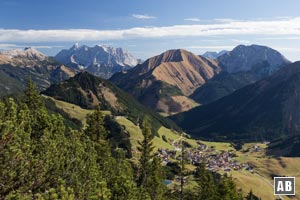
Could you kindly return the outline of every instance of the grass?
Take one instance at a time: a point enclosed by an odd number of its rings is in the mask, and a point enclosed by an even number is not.
[[[271,200],[275,199],[275,197],[273,191],[273,187],[266,181],[262,178],[258,176],[259,175],[253,173],[253,174],[247,171],[232,171],[231,174],[235,181],[238,187],[238,188],[242,188],[243,192],[245,195],[251,190],[257,195],[264,200],[273,199]]]
[[[225,151],[234,150],[233,146],[232,148],[230,144],[231,143],[219,142],[215,142],[201,141],[203,143],[207,145],[208,146],[212,146],[216,148],[214,149],[221,151],[221,150]]]
[[[143,137],[141,129],[136,125],[132,122],[126,118],[122,116],[117,116],[119,117],[116,117],[117,122],[125,126],[126,130],[130,133],[130,141],[133,148],[134,149],[136,149],[138,145],[138,141],[142,141],[143,139]]]
[[[236,152],[237,156],[237,159],[239,162],[248,163],[254,166],[254,174],[247,171],[233,171],[230,173],[235,180],[239,188],[243,188],[243,192],[246,194],[252,189],[254,193],[260,197],[264,200],[271,200],[275,199],[273,188],[270,184],[273,184],[273,176],[296,176],[296,184],[299,180],[300,174],[300,168],[299,170],[300,162],[300,158],[288,158],[284,157],[274,158],[266,156],[264,150],[267,146],[265,144],[253,143],[248,143],[243,146],[243,149],[247,149],[251,146],[258,145],[262,147],[263,151],[259,152],[244,152],[240,151]],[[296,196],[291,199],[300,199],[300,195],[299,190],[296,189]],[[290,199],[282,195],[282,199],[285,200]]]
[[[296,188],[300,178],[300,158],[289,158],[285,157],[273,158],[265,155],[265,151],[264,150],[267,146],[261,143],[248,143],[244,145],[242,150],[236,151],[231,147],[230,143],[211,142],[201,141],[203,143],[210,146],[214,146],[218,150],[224,150],[226,151],[231,150],[235,151],[236,155],[237,155],[236,159],[241,163],[250,163],[254,168],[253,173],[245,170],[236,171],[232,171],[227,174],[232,176],[238,188],[242,188],[244,195],[245,195],[251,190],[258,196],[264,200],[273,200],[277,197],[274,195],[274,191],[272,186],[273,182],[273,175],[282,176],[296,176]],[[246,152],[242,151],[248,149],[254,145],[259,145],[263,150],[259,152],[255,152],[251,151]],[[300,191],[296,189],[296,196],[292,197],[281,196],[283,200],[294,199],[300,200]],[[193,170],[190,165],[187,170]]]
[[[55,103],[56,106],[61,109],[65,112],[69,114],[71,117],[80,120],[85,126],[86,124],[86,117],[87,115],[92,113],[95,110],[85,109],[81,108],[81,107],[74,104],[73,104],[66,102],[55,99],[51,97],[47,96],[44,95],[44,97],[52,99]],[[102,111],[104,115],[109,115],[112,113],[109,111]]]
[[[160,127],[158,131],[158,136],[155,136],[153,140],[154,149],[155,151],[159,148],[173,149],[173,147],[171,143],[171,140],[174,140],[180,137],[181,136],[164,127]],[[138,143],[138,141],[142,141],[143,139],[142,131],[141,131],[140,127],[136,125],[132,122],[126,118],[122,116],[117,116],[119,117],[116,117],[117,122],[125,126],[126,130],[130,133],[130,139],[133,149],[137,149]],[[162,135],[165,135],[169,141],[170,142],[166,142],[162,139]]]
[[[300,158],[285,158],[287,157],[272,158],[265,155],[266,144],[248,143],[243,145],[243,149],[239,151],[235,151],[233,147],[231,147],[230,143],[220,142],[216,142],[200,141],[208,146],[212,146],[219,151],[223,150],[225,151],[234,150],[237,156],[235,159],[242,163],[249,163],[254,166],[254,174],[244,170],[240,171],[233,171],[229,173],[234,179],[238,188],[242,188],[245,195],[252,189],[254,193],[264,200],[272,200],[276,198],[273,194],[273,189],[270,183],[273,184],[272,175],[283,176],[296,176],[296,183],[299,182],[300,176]],[[160,127],[158,130],[158,136],[154,136],[153,142],[155,149],[162,148],[175,149],[172,145],[172,141],[177,140],[181,137],[177,132],[165,127]],[[94,111],[92,110],[82,109],[82,108],[73,104],[57,100],[52,98],[55,102],[56,106],[62,109],[72,117],[82,121],[85,125],[86,116]],[[130,139],[133,149],[136,149],[138,145],[138,141],[142,141],[143,137],[142,132],[139,126],[135,125],[133,122],[122,116],[118,116],[116,119],[118,123],[125,126],[126,130],[130,133]],[[259,145],[264,150],[260,152],[247,151],[249,152],[242,151],[248,149],[254,145]],[[194,147],[197,147],[197,141],[192,139],[184,138],[184,140]],[[296,199],[300,200],[300,191],[296,189],[296,196],[290,199]],[[194,166],[187,165],[188,170],[193,170]],[[194,185],[194,181],[190,180],[187,188],[191,187],[190,183]],[[108,111],[103,111],[105,115],[112,114]],[[163,135],[167,138],[168,143],[162,139]],[[282,196],[283,200],[288,200],[289,198]],[[298,184],[295,186],[298,187]]]

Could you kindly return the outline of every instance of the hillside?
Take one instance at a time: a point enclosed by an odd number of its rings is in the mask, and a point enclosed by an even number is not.
[[[245,170],[236,170],[228,172],[233,178],[239,188],[242,188],[245,195],[252,189],[255,194],[264,199],[268,199],[273,194],[272,179],[274,175],[293,175],[300,176],[297,167],[300,161],[300,158],[291,158],[283,157],[273,158],[265,155],[269,151],[266,145],[261,143],[245,143],[239,151],[235,150],[230,143],[199,141],[208,146],[213,146],[218,152],[227,151],[233,151],[237,156],[235,159],[243,163],[248,163],[255,168],[252,172]],[[142,141],[143,137],[141,128],[123,116],[116,116],[115,119],[120,125],[122,125],[129,134],[133,155],[133,161],[136,161],[138,141]],[[174,148],[171,141],[176,141],[180,139],[180,135],[172,130],[162,127],[158,131],[158,135],[154,137],[153,142],[156,151],[160,148],[169,149],[173,150]],[[58,108],[64,110],[70,117],[81,121],[85,121],[86,115],[91,113],[94,111],[80,108],[79,106],[54,99],[53,100]],[[189,143],[193,147],[197,147],[197,140],[184,138],[185,141]],[[254,145],[262,147],[262,151],[258,152],[253,151],[253,147]],[[103,111],[105,115],[110,115],[111,112]],[[193,184],[193,181],[187,183],[186,187],[188,188],[190,184]],[[167,138],[167,142],[163,140],[163,137]],[[257,187],[258,184],[261,187]]]
[[[140,104],[132,97],[108,81],[92,75],[87,72],[83,72],[78,74],[74,77],[64,82],[58,84],[54,84],[42,93],[46,95],[50,96],[56,99],[61,100],[78,105],[84,108],[92,109],[99,105],[102,110],[110,110],[113,114],[127,116],[129,119],[137,124],[144,118],[146,118],[150,121],[153,126],[153,130],[158,130],[162,125],[176,130],[180,130],[174,123],[167,119],[166,119]]]
[[[224,140],[248,140],[257,141],[270,140],[288,135],[299,134],[299,128],[300,118],[299,113],[300,108],[298,103],[300,100],[300,62],[296,62],[283,68],[271,76],[239,90],[230,95],[207,105],[201,106],[181,114],[171,117],[180,126],[186,131],[196,137]]]
[[[85,45],[80,46],[77,42],[69,49],[65,49],[59,52],[55,57],[55,59],[64,64],[72,67],[78,70],[84,70],[89,72],[97,76],[104,78],[110,78],[113,74],[121,71],[130,69],[138,64],[138,60],[133,57],[129,52],[121,48],[115,48],[105,45],[96,45],[93,47],[89,47]]]
[[[11,94],[17,93],[23,91],[27,82],[30,77],[34,82],[35,82],[40,90],[43,90],[50,86],[52,83],[56,83],[62,81],[71,77],[75,75],[76,71],[58,63],[51,58],[32,48],[26,48],[23,50],[19,50],[19,49],[1,52],[0,55],[0,96],[2,97]]]
[[[222,69],[222,72],[206,82],[204,85],[196,89],[190,97],[197,102],[201,104],[207,104],[219,99],[232,93],[238,89],[262,79],[269,76],[281,68],[291,63],[281,54],[277,51],[271,48],[265,46],[253,45],[248,46],[240,45],[231,50],[226,52],[222,51],[220,55],[216,55],[216,59]],[[209,51],[206,56],[210,56]]]
[[[182,111],[191,109],[195,103],[192,100],[186,97],[192,93],[197,88],[202,85],[208,80],[212,78],[215,74],[219,73],[220,69],[215,61],[209,60],[203,57],[196,56],[190,52],[180,49],[175,50],[170,50],[147,60],[142,64],[138,65],[133,69],[123,73],[119,73],[113,76],[110,80],[123,89],[131,94],[143,104],[149,107],[154,108],[159,112],[170,113],[182,112]]]
[[[202,86],[196,89],[189,97],[191,98],[202,105],[210,103],[223,97],[228,95],[241,88],[245,86],[255,82],[260,79],[260,77],[254,73],[250,72],[239,72],[235,73],[221,72],[221,73],[217,75],[213,78],[208,81]]]

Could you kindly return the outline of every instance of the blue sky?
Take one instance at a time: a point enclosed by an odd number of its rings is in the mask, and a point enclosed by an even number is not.
[[[123,47],[127,49],[136,57],[144,59],[160,53],[168,49],[183,48],[198,54],[208,51],[219,51],[223,49],[229,50],[239,44],[257,44],[266,45],[281,51],[289,60],[300,60],[300,0],[294,0],[184,0],[86,0],[82,1],[60,0],[0,0],[0,49],[21,48],[25,46],[32,46],[49,55],[54,55],[63,48],[69,48],[73,43],[77,42],[91,46],[98,44],[106,44],[116,47]]]

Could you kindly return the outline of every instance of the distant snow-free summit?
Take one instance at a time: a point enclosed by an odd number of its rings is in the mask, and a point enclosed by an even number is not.
[[[220,56],[228,52],[227,50],[223,50],[219,52],[217,52],[209,51],[205,52],[202,56],[206,58],[212,59],[216,59]]]
[[[109,78],[114,74],[118,72],[130,69],[138,64],[138,60],[133,57],[128,51],[121,48],[116,48],[105,45],[97,45],[93,47],[89,47],[85,45],[80,46],[77,42],[69,49],[65,49],[59,52],[55,57],[56,60],[64,64],[72,67],[76,69],[79,69],[87,71],[97,76],[104,78]]]

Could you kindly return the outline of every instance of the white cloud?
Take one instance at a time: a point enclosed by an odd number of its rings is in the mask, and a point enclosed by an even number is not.
[[[154,19],[157,17],[153,16],[140,14],[134,14],[131,16],[137,19]]]
[[[198,22],[202,21],[198,18],[187,18],[183,20],[187,21]]]
[[[231,50],[236,46],[225,45],[221,46],[188,46],[184,48],[191,49],[198,49],[213,50]]]
[[[300,36],[286,36],[282,37],[268,37],[258,38],[261,40],[300,40]]]
[[[28,45],[18,45],[14,44],[0,43],[0,49],[3,50],[14,49],[19,48],[23,48],[28,47]],[[47,49],[58,48],[62,48],[65,46],[57,45],[53,45],[49,46],[43,45],[36,45],[32,46],[29,47],[31,47],[37,49]]]
[[[272,47],[275,49],[280,51],[291,52],[300,52],[300,48],[288,47]]]
[[[0,49],[4,49],[13,48],[17,48],[17,45],[13,44],[7,44],[3,43],[5,44],[0,44]]]
[[[290,18],[283,20],[273,20],[251,21],[232,21],[224,23],[185,25],[179,25],[160,27],[137,27],[128,29],[114,30],[75,29],[59,30],[29,30],[7,29],[0,29],[0,42],[6,43],[17,42],[54,42],[71,41],[69,42],[78,41],[100,41],[143,38],[181,37],[204,36],[216,36],[239,35],[260,35],[265,37],[294,36],[300,36],[300,17],[298,18]]]
[[[240,21],[235,19],[229,18],[217,18],[213,20],[215,21],[223,23],[227,23]]]
[[[236,43],[239,44],[251,44],[254,43],[248,40],[235,39],[231,39],[231,41]]]

